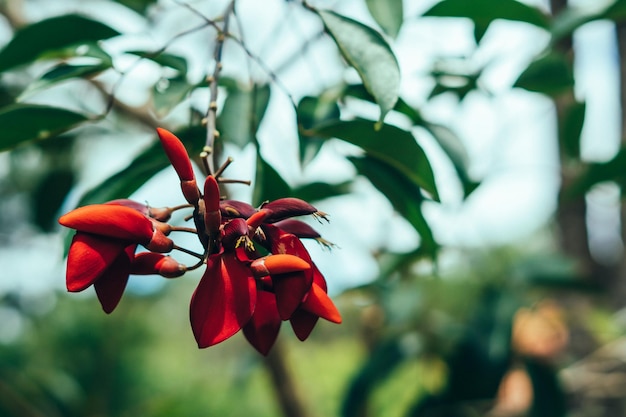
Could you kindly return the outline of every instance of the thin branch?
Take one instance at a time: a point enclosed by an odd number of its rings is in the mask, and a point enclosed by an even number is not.
[[[208,168],[208,174],[214,173],[214,158],[208,156],[213,152],[215,139],[220,136],[216,126],[217,112],[217,107],[218,85],[222,67],[222,55],[225,36],[228,33],[230,18],[235,6],[235,0],[231,0],[224,13],[223,22],[223,28],[218,34],[214,50],[214,58],[215,64],[213,74],[207,80],[209,83],[210,96],[209,103],[206,115],[206,139],[204,151],[206,153],[205,160],[205,164]]]
[[[167,43],[157,50],[144,56],[139,56],[125,71],[119,71],[119,77],[113,85],[110,92],[108,94],[108,99],[107,106],[102,116],[103,117],[107,115],[112,110],[115,105],[119,106],[120,104],[116,97],[116,93],[126,76],[138,66],[140,62],[151,57],[155,57],[166,51],[174,42],[180,38],[205,28],[209,26],[209,23],[205,21],[202,25],[197,26],[179,33],[171,38]]]
[[[276,74],[261,58],[256,55],[247,47],[243,41],[231,34],[228,33],[225,35],[239,45],[249,58],[255,62],[270,78],[273,83],[286,95],[294,109],[297,109],[297,104],[293,96],[288,89]]]

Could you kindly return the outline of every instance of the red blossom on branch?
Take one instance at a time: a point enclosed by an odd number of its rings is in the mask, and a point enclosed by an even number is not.
[[[118,304],[131,274],[154,274],[169,278],[180,277],[190,270],[207,265],[190,302],[190,322],[198,347],[203,348],[220,343],[242,330],[248,341],[265,356],[273,345],[283,321],[289,321],[299,340],[307,339],[319,318],[336,323],[341,323],[341,316],[328,295],[325,280],[300,239],[311,238],[330,246],[311,226],[292,217],[310,215],[326,219],[326,215],[307,202],[294,198],[284,198],[265,203],[258,210],[245,202],[221,199],[217,176],[206,176],[201,193],[197,184],[190,159],[181,141],[169,131],[159,128],[157,132],[162,145],[179,178],[183,195],[188,204],[171,208],[154,208],[129,200],[118,200],[77,208],[58,219],[61,225],[77,230],[68,253],[66,280],[68,291],[79,292],[93,285],[104,312],[111,313]],[[202,248],[202,254],[178,247],[168,235],[179,231],[196,233]],[[167,223],[173,211],[192,207],[195,228],[181,228]],[[198,264],[188,267],[166,254],[174,250],[180,250],[198,258]],[[136,253],[138,246],[148,250]]]

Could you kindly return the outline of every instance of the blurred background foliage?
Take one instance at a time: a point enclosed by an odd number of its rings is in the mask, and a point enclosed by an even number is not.
[[[385,417],[618,416],[626,415],[625,330],[626,263],[622,252],[626,226],[621,190],[626,182],[624,135],[626,100],[626,1],[573,1],[459,0],[273,1],[260,8],[251,1],[237,0],[233,15],[223,16],[230,1],[141,0],[54,2],[39,0],[0,0],[0,229],[3,273],[0,285],[0,416],[209,416],[213,415]],[[56,225],[57,215],[78,205],[129,197],[164,205],[179,204],[178,189],[163,170],[169,165],[153,133],[157,125],[174,130],[194,156],[201,152],[207,132],[202,122],[208,103],[207,75],[213,73],[215,42],[226,19],[232,20],[221,59],[224,73],[219,82],[217,163],[236,155],[230,174],[253,180],[250,189],[228,188],[231,195],[257,203],[286,196],[301,197],[334,216],[322,232],[340,245],[331,253],[315,252],[345,321],[340,327],[322,323],[304,345],[285,332],[268,358],[259,357],[240,337],[200,352],[189,332],[187,307],[195,278],[164,283],[139,276],[113,315],[103,315],[91,294],[65,295],[61,257],[67,234]],[[483,197],[495,172],[474,168],[499,156],[493,149],[515,134],[528,141],[541,131],[542,150],[513,148],[514,157],[548,165],[539,182],[558,184],[542,194],[511,184],[504,193]],[[616,82],[610,107],[599,104],[581,86],[581,33],[598,24],[609,29]],[[449,230],[479,228],[469,216],[451,224],[445,213],[459,212],[479,199],[488,213],[511,212],[508,230],[493,226],[495,239],[468,244]],[[512,56],[497,39],[522,38],[521,61],[512,67],[501,64]],[[589,114],[615,113],[620,127],[590,130]],[[513,107],[502,123],[504,97],[516,97],[541,110],[527,115]],[[518,215],[511,203],[541,209]],[[471,140],[491,134],[497,140],[481,146]],[[612,139],[603,157],[588,156]],[[419,44],[416,29],[430,33]]]

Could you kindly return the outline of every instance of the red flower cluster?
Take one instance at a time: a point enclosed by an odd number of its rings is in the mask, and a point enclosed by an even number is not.
[[[178,138],[164,129],[156,129],[163,147],[180,179],[182,192],[189,205],[172,208],[155,209],[130,200],[117,200],[102,204],[80,207],[61,217],[59,223],[76,231],[68,253],[66,281],[68,291],[79,292],[93,285],[104,312],[111,313],[120,301],[130,274],[156,274],[169,278],[177,277],[206,263],[206,269],[192,297],[190,308],[190,322],[198,345],[202,348],[220,343],[242,329],[246,338],[262,355],[268,353],[278,334],[282,321],[289,321],[297,337],[302,341],[308,337],[320,317],[335,323],[341,323],[340,314],[328,296],[325,279],[313,262],[300,238],[312,238],[324,242],[316,231],[307,224],[291,217],[309,215],[325,218],[325,214],[306,202],[295,198],[284,198],[267,203],[257,209],[244,202],[221,199],[217,179],[210,175],[206,178],[202,192],[198,188],[188,154]],[[172,231],[182,230],[195,232],[204,250],[196,266],[186,267],[164,253],[180,248],[168,237]],[[194,229],[178,228],[167,223],[173,211],[185,207],[193,208]],[[136,253],[139,244],[149,251]]]

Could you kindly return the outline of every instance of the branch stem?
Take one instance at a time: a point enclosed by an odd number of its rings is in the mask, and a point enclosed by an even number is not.
[[[229,29],[230,17],[234,10],[235,0],[231,0],[224,13],[222,29],[218,32],[214,51],[214,56],[215,66],[212,74],[206,78],[209,84],[210,96],[209,103],[206,115],[206,144],[204,156],[204,164],[208,169],[208,174],[214,173],[215,163],[214,158],[210,156],[213,152],[215,139],[219,137],[219,132],[216,127],[217,111],[218,83],[222,68],[222,55],[224,43]]]

